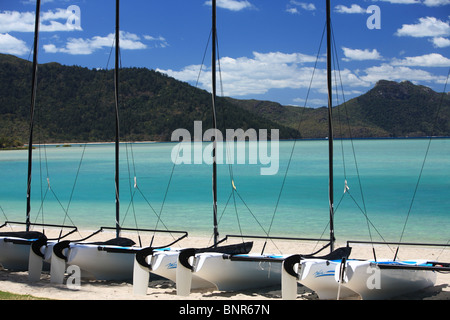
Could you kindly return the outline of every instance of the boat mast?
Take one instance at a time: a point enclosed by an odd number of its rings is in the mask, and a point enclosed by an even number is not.
[[[36,0],[36,5],[35,28],[34,40],[33,59],[32,82],[31,104],[30,109],[30,129],[28,149],[28,165],[27,188],[27,193],[26,222],[26,231],[29,231],[30,227],[31,197],[31,183],[32,161],[32,157],[34,120],[34,114],[36,93],[37,81],[37,71],[38,67],[37,63],[38,45],[39,26],[40,8],[40,0]]]
[[[120,216],[120,211],[119,188],[119,6],[119,0],[116,0],[116,21],[115,44],[115,78],[114,76],[115,84],[115,115],[116,121],[115,130],[116,134],[115,139],[115,182],[116,204],[116,237],[120,237],[120,226],[119,222]]]
[[[335,250],[334,249],[334,244],[335,240],[334,233],[334,206],[333,183],[333,137],[332,114],[332,88],[331,65],[331,27],[330,10],[331,12],[330,4],[330,0],[326,0],[326,5],[327,34],[327,76],[328,98],[328,123],[329,131],[328,135],[329,151],[329,204],[330,226],[330,235],[331,251]]]
[[[216,104],[216,0],[213,0],[212,3],[212,106],[213,110],[212,115],[212,122],[214,131],[213,142],[213,201],[213,206],[214,242],[214,246],[217,246],[218,238],[217,211],[217,176],[216,153],[216,134],[217,130],[216,115],[215,102]]]

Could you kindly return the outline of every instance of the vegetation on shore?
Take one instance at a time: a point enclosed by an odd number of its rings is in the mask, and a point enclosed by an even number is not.
[[[8,292],[0,291],[0,300],[50,300],[50,299],[34,297],[35,296],[28,295],[16,294]]]
[[[66,142],[93,142],[114,140],[114,79],[113,70],[90,69],[77,66],[64,66],[57,63],[39,64],[35,121],[35,143]],[[379,81],[373,89],[362,95],[334,108],[335,121],[343,120],[345,124],[335,126],[346,130],[335,130],[336,137],[416,137],[433,135],[450,136],[450,95],[435,92],[429,88],[407,82]],[[188,129],[193,136],[194,121],[202,121],[203,132],[212,126],[210,93],[155,71],[142,68],[122,68],[120,72],[120,121],[121,139],[125,141],[170,141],[172,132],[179,128]],[[327,108],[306,108],[282,105],[266,101],[217,98],[217,118],[219,131],[225,132],[225,128],[258,129],[279,129],[279,139],[314,138],[327,138]],[[9,55],[0,54],[0,148],[17,148],[28,142],[31,74],[31,62]]]

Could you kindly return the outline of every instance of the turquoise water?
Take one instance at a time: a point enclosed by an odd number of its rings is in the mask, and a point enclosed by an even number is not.
[[[338,240],[355,239],[370,239],[366,215],[370,220],[372,240],[398,241],[409,213],[403,241],[447,242],[450,238],[450,139],[436,139],[432,141],[413,204],[411,204],[429,141],[425,139],[373,139],[375,140],[335,141],[335,232]],[[261,175],[260,168],[268,166],[263,164],[218,164],[218,194],[219,230],[221,234],[240,234],[264,235],[269,229],[272,236],[320,237],[324,232],[324,237],[328,237],[328,168],[327,141],[323,140],[297,141],[281,195],[281,189],[294,141],[282,141],[279,145],[279,169],[276,175]],[[171,155],[179,145],[175,143],[140,143],[131,145],[121,143],[121,174],[120,185],[122,226],[130,227],[151,228],[185,230],[190,234],[211,235],[212,229],[211,164],[182,164],[174,166]],[[59,224],[74,224],[80,228],[96,229],[101,226],[113,226],[115,221],[114,152],[113,144],[92,144],[94,145],[50,146],[37,148],[33,153],[32,221]],[[27,155],[27,151],[1,151],[0,156],[0,220],[25,221]],[[232,193],[231,173],[237,191]],[[345,180],[350,190],[344,194]],[[133,185],[135,175],[138,189]]]

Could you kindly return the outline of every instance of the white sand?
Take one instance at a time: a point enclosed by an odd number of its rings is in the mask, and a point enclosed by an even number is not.
[[[151,276],[151,281],[146,295],[133,295],[132,283],[122,283],[102,281],[82,281],[80,289],[71,289],[65,285],[57,285],[50,283],[49,275],[44,273],[40,281],[33,283],[29,282],[27,272],[13,272],[5,270],[0,270],[0,290],[20,294],[27,294],[38,297],[66,300],[160,300],[252,300],[281,300],[281,294],[280,287],[274,287],[257,290],[230,292],[199,290],[193,290],[190,296],[181,298],[176,295],[175,284],[171,281]],[[450,300],[450,273],[438,273],[436,285],[418,292],[397,298],[404,300]],[[405,246],[400,249],[399,258],[404,259],[422,258],[444,262],[450,262],[450,248],[423,248]],[[316,247],[316,243],[300,243],[292,241],[276,241],[276,247],[269,242],[264,253],[312,253]],[[203,237],[189,237],[176,244],[181,247],[203,247],[209,243],[210,239]],[[372,247],[367,245],[353,245],[351,257],[356,258],[372,258]],[[299,284],[297,299],[302,300],[317,300],[317,294]],[[379,245],[376,249],[378,258],[393,258],[394,254],[384,246]],[[254,246],[254,252],[259,252],[262,247],[262,241],[257,240]],[[107,238],[112,236],[105,232],[100,237]]]

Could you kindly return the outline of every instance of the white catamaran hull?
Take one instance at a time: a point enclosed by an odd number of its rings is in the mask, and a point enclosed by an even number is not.
[[[107,251],[99,248],[98,245],[76,243],[70,244],[70,248],[68,249],[67,264],[77,266],[80,268],[82,277],[100,280],[111,280],[124,281],[133,279],[134,256],[135,250],[131,247],[129,248],[113,246],[107,246],[108,249],[113,249]],[[118,249],[120,252],[114,252],[114,249]]]
[[[436,281],[436,272],[428,270],[387,269],[380,268],[377,264],[416,265],[423,265],[428,261],[412,261],[392,262],[392,260],[379,261],[375,263],[372,261],[365,261],[347,260],[344,276],[344,282],[342,285],[356,292],[365,300],[379,300],[392,298],[401,295],[420,290],[434,285]]]
[[[154,251],[153,256],[149,256],[148,259],[151,259],[152,273],[170,280],[176,283],[176,272],[180,250],[171,250],[169,251]],[[214,284],[202,278],[195,274],[192,274],[192,289],[214,288],[216,286]]]
[[[27,271],[28,269],[30,251],[31,245],[33,240],[26,240],[18,238],[6,237],[2,237],[0,240],[0,263],[5,269],[17,271]],[[10,240],[20,240],[24,242],[23,244],[19,244]]]
[[[36,239],[27,239],[15,237],[0,237],[0,264],[6,269],[16,271],[29,271],[30,256],[32,250],[32,246]],[[55,242],[50,242],[43,246],[40,250],[44,256],[45,252],[49,250],[51,251],[53,246]],[[49,270],[50,266],[50,260],[44,259],[41,256],[36,259],[43,259],[41,269]]]
[[[277,285],[281,285],[281,270],[282,260],[275,260],[272,262],[267,261],[245,260],[241,261],[228,258],[224,258],[223,253],[202,253],[196,255],[195,259],[193,275],[200,277],[214,284],[219,290],[226,291],[233,291],[250,289],[267,287]],[[247,257],[254,257],[251,255],[235,255],[234,257],[244,256]],[[255,259],[262,256],[254,255]]]
[[[318,295],[319,299],[337,299],[339,294],[339,298],[344,298],[357,295],[356,293],[349,288],[343,286],[339,287],[339,283],[335,280],[335,273],[339,272],[339,268],[341,264],[341,260],[337,260],[309,259],[300,261],[299,276],[299,283],[314,291]]]

